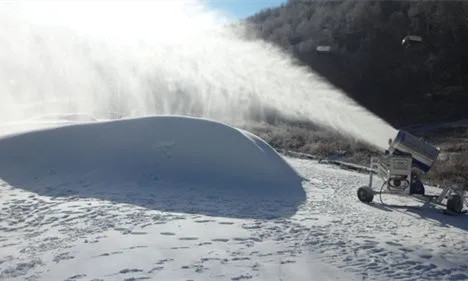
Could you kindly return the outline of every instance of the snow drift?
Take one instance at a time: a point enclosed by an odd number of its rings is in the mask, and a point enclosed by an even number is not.
[[[269,145],[259,138],[247,132],[219,123],[202,119],[170,116],[160,116],[114,121],[89,123],[35,131],[6,137],[0,139],[0,178],[14,186],[32,190],[38,192],[40,186],[51,185],[51,182],[74,183],[85,181],[95,185],[111,187],[126,182],[136,182],[146,187],[162,183],[208,187],[246,193],[250,195],[286,197],[301,200],[306,199],[301,184],[302,178]]]

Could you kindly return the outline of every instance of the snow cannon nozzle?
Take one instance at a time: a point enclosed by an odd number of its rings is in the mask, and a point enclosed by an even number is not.
[[[389,147],[388,152],[393,155],[411,155],[413,161],[413,167],[417,168],[427,173],[433,165],[437,158],[439,153],[439,149],[435,147],[431,144],[403,130],[399,130],[396,136],[393,140],[389,138]]]

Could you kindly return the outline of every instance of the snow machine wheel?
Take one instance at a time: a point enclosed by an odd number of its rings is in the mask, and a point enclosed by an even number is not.
[[[462,197],[456,194],[451,196],[450,196],[448,200],[447,201],[447,210],[456,213],[461,213],[461,212],[463,208],[463,202]]]
[[[361,202],[368,203],[372,201],[374,196],[374,192],[371,187],[367,186],[363,186],[358,189],[357,194],[358,197]]]
[[[419,194],[423,195],[425,194],[425,190],[424,186],[422,182],[417,176],[413,176],[411,181],[410,190],[410,194]]]

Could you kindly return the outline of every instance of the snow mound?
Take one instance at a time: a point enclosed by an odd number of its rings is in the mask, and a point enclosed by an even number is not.
[[[216,122],[194,118],[170,116],[151,117],[74,125],[42,130],[0,138],[0,178],[14,186],[31,189],[40,182],[45,183],[53,179],[70,182],[85,180],[94,184],[115,184],[125,182],[137,182],[148,185],[152,182],[180,183],[201,186],[209,186],[221,189],[242,190],[262,196],[272,194],[286,194],[293,197],[305,198],[301,183],[302,179],[295,170],[264,141],[252,134]]]

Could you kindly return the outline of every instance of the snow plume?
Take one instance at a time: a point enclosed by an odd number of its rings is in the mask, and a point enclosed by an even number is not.
[[[297,66],[291,57],[266,42],[243,38],[246,31],[237,25],[231,25],[229,17],[206,7],[202,1],[102,2],[87,1],[77,2],[32,2],[0,3],[0,123],[19,121],[49,114],[66,114],[86,113],[101,119],[110,119],[160,114],[179,114],[207,117],[231,123],[247,122],[252,118],[261,118],[272,111],[291,118],[308,120],[328,126],[381,148],[385,148],[387,139],[397,134],[393,128],[348,98],[341,92],[304,67]]]

